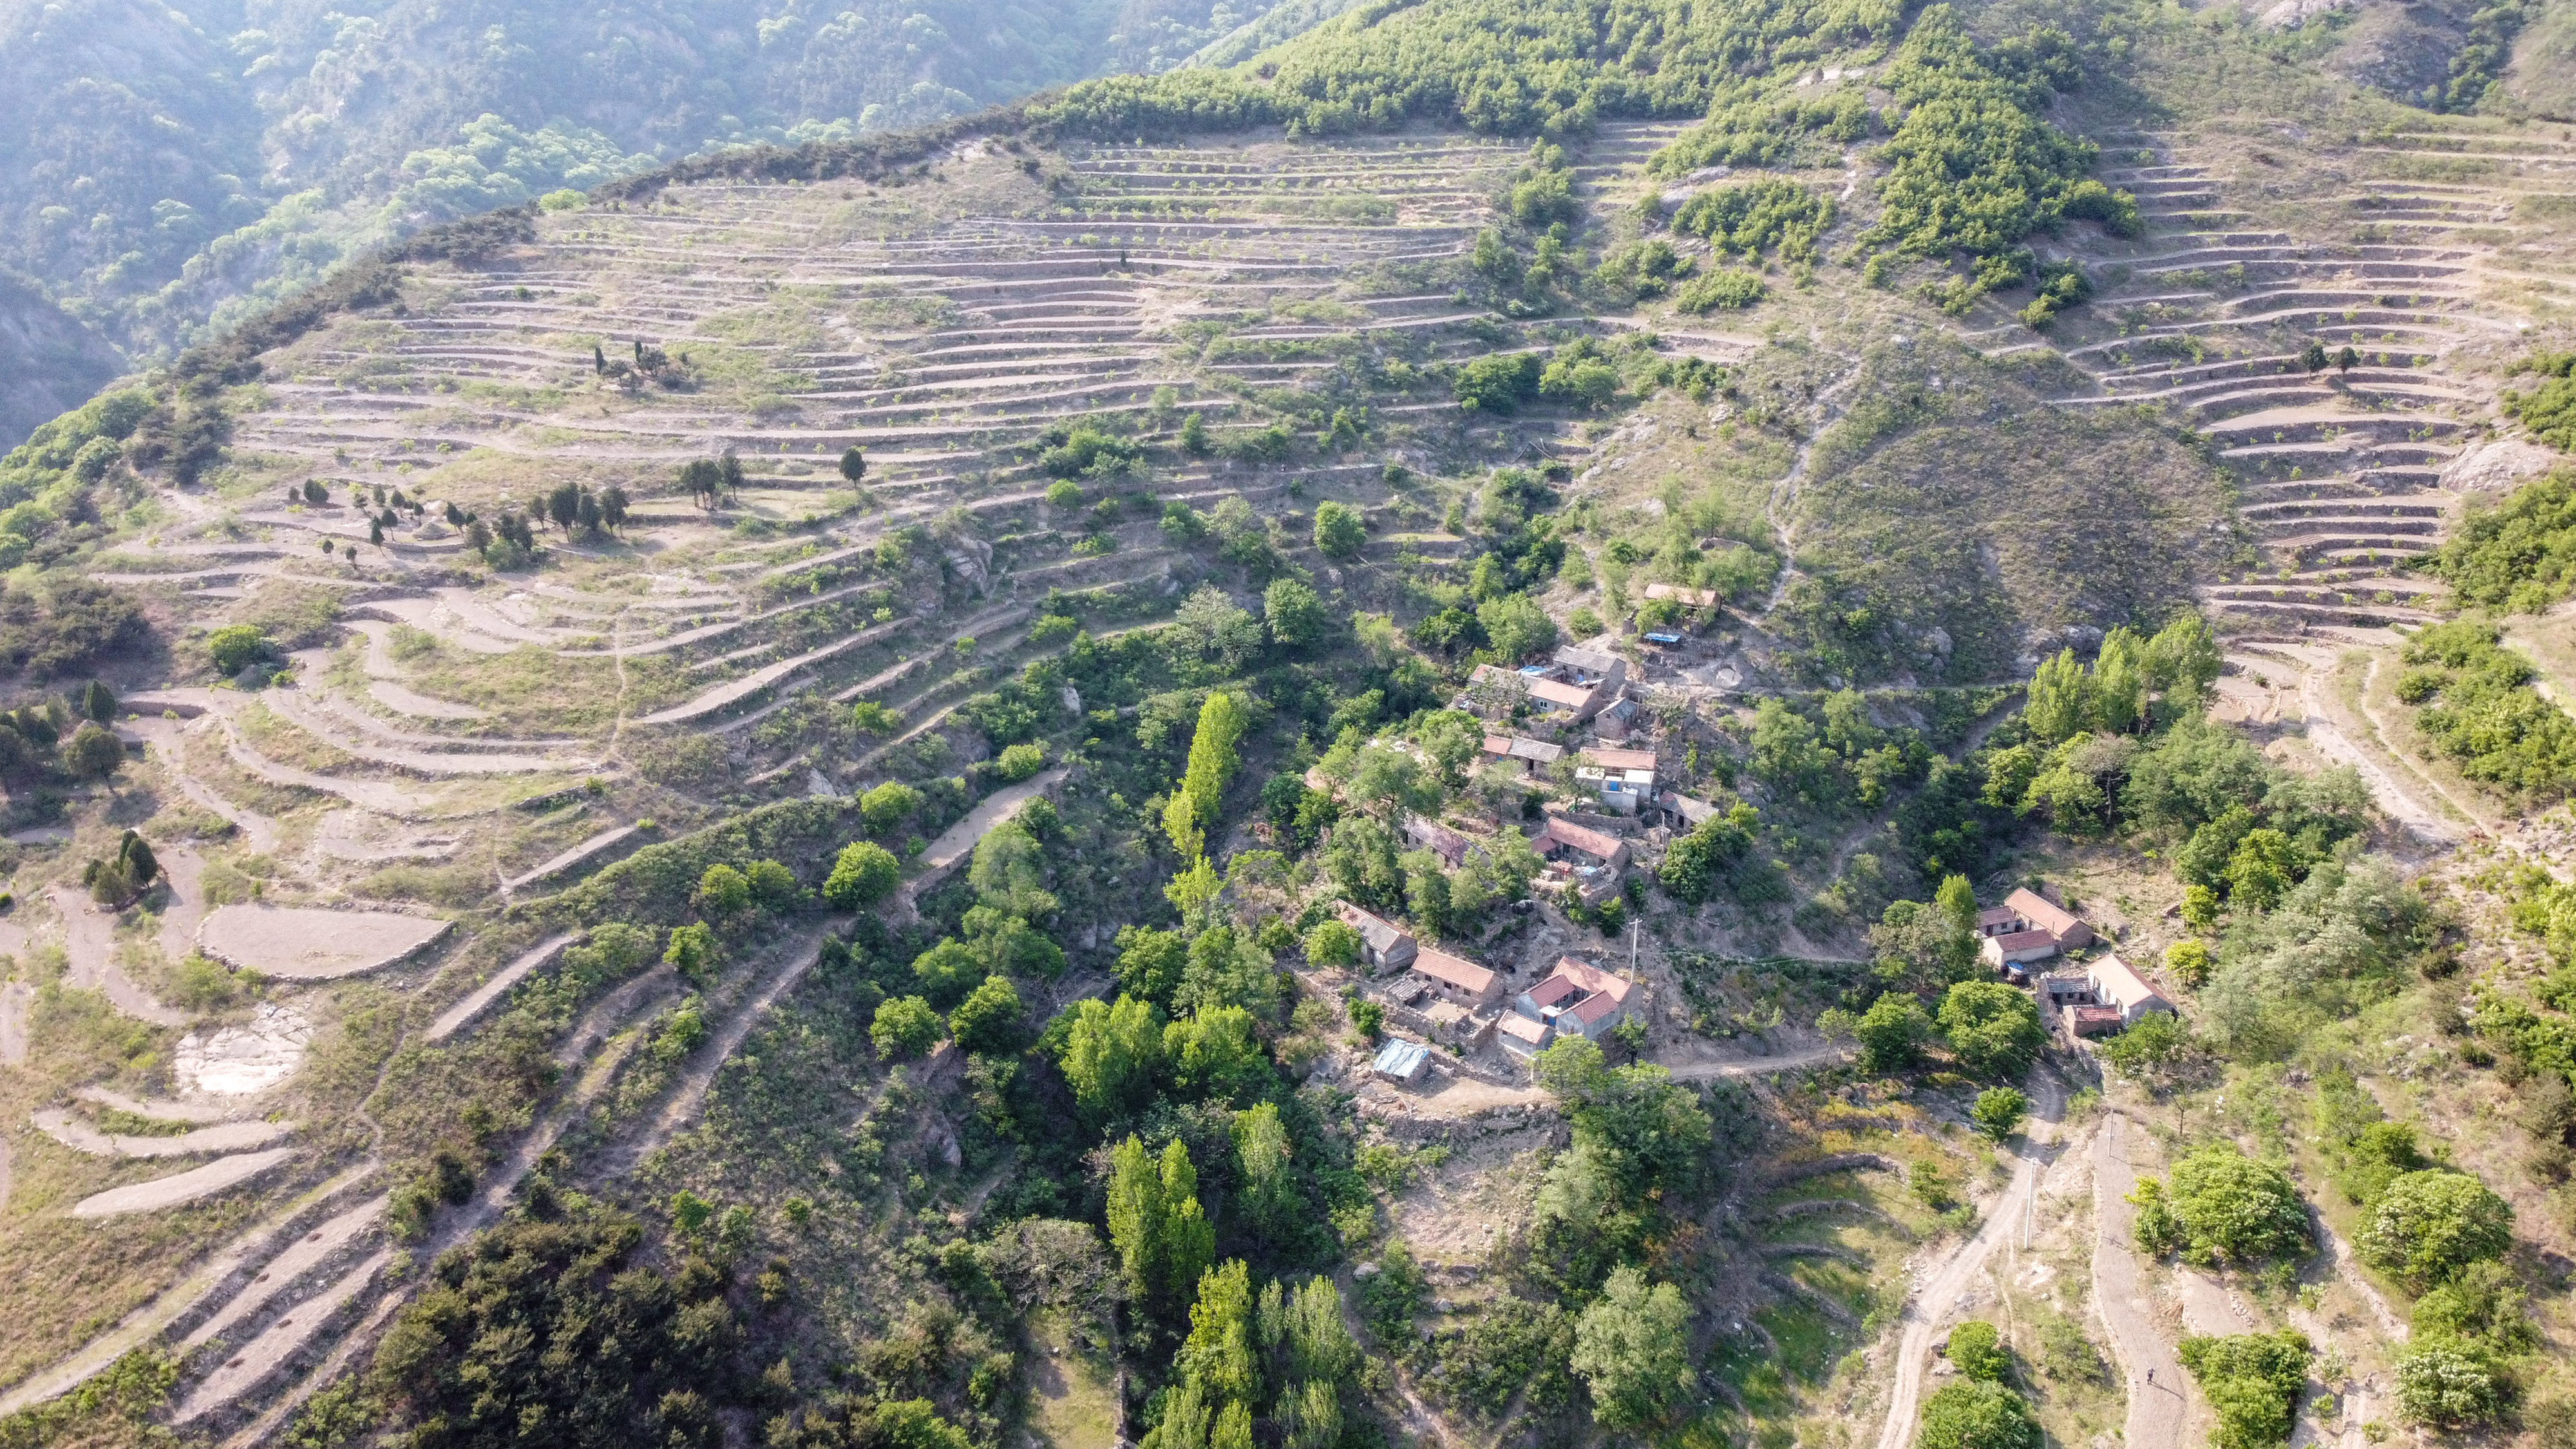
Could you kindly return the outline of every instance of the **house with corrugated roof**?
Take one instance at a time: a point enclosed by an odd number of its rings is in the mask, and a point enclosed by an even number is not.
[[[2177,1014],[2174,1007],[2114,953],[2089,964],[2087,974],[2098,1004],[2117,1010],[2123,1026],[2133,1025],[2149,1014]]]
[[[1483,737],[1482,756],[1488,763],[1500,763],[1519,769],[1524,775],[1535,774],[1562,757],[1565,752],[1563,746],[1522,736],[1490,733]]]
[[[1411,935],[1393,924],[1349,902],[1337,903],[1337,913],[1343,923],[1351,927],[1362,938],[1362,962],[1372,967],[1383,969],[1410,965],[1418,953],[1418,944]]]
[[[1390,1038],[1372,1060],[1372,1070],[1381,1078],[1406,1084],[1420,1082],[1429,1072],[1431,1053],[1425,1044],[1400,1038]]]
[[[1406,818],[1403,828],[1406,838],[1419,848],[1430,850],[1439,857],[1448,868],[1455,869],[1462,865],[1470,842],[1458,832],[1422,816],[1412,814]]]

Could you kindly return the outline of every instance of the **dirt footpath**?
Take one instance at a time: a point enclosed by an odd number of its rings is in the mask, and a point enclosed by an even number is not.
[[[2133,1209],[2126,1200],[2137,1178],[2126,1147],[2130,1129],[2126,1117],[2112,1113],[2094,1136],[2096,1240],[2092,1257],[2095,1298],[2110,1335],[2112,1355],[2126,1379],[2130,1403],[2123,1436],[2126,1449],[2181,1449],[2190,1413],[2184,1375],[2171,1344],[2153,1321],[2139,1267],[2131,1245]]]
[[[2032,1100],[2030,1120],[2010,1183],[1988,1208],[1979,1232],[1921,1279],[1905,1306],[1887,1418],[1878,1442],[1879,1449],[1908,1449],[1915,1434],[1934,1339],[1944,1333],[1956,1304],[1996,1250],[2021,1231],[2024,1214],[2033,1199],[2042,1168],[2057,1152],[2056,1131],[2066,1097],[2062,1086],[2051,1077],[2039,1074],[2029,1083]],[[2144,1449],[2133,1440],[2129,1449]]]

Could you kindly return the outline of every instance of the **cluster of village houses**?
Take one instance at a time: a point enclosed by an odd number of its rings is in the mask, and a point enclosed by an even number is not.
[[[1559,900],[1569,887],[1590,905],[1618,895],[1633,851],[1624,834],[1646,824],[1686,830],[1715,811],[1711,804],[1660,788],[1657,752],[1641,742],[1638,702],[1628,691],[1627,661],[1606,651],[1568,647],[1547,664],[1511,669],[1480,665],[1458,704],[1494,722],[1483,742],[1483,759],[1539,776],[1565,759],[1567,746],[1517,730],[1563,734],[1588,728],[1600,743],[1576,749],[1573,777],[1583,798],[1578,811],[1552,810],[1532,844],[1546,864],[1537,890]],[[1467,1056],[1491,1047],[1524,1064],[1561,1037],[1597,1040],[1644,1006],[1642,987],[1626,975],[1562,955],[1542,978],[1517,991],[1496,971],[1417,940],[1398,925],[1347,902],[1338,912],[1362,939],[1362,966],[1377,979],[1365,989],[1389,1011],[1391,1032],[1373,1064],[1378,1075],[1405,1083],[1420,1080],[1430,1069],[1436,1045]],[[2036,990],[2072,1037],[2105,1035],[2172,1006],[2116,953],[2033,976],[2032,967],[2097,945],[2094,930],[2064,905],[2035,890],[2019,889],[1978,916],[1981,956],[2001,978]],[[1417,815],[1403,822],[1406,839],[1457,868],[1473,844],[1470,835]]]

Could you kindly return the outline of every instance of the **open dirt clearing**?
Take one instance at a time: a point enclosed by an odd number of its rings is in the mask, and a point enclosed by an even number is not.
[[[115,961],[115,917],[98,911],[87,901],[69,891],[48,891],[46,898],[61,918],[69,964],[65,979],[68,985],[102,992],[121,1013],[158,1026],[184,1025],[189,1017],[161,1003],[123,973]]]
[[[442,938],[450,928],[449,922],[396,913],[344,911],[237,904],[224,906],[209,914],[198,931],[198,943],[207,955],[268,977],[295,980],[329,980],[371,971],[405,959]]]

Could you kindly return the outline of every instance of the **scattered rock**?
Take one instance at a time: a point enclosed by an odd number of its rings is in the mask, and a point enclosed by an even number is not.
[[[2441,487],[2458,492],[2502,492],[2548,470],[2557,460],[2557,455],[2544,448],[2519,439],[2498,439],[2472,445],[2461,452],[2442,472]],[[2316,4],[2320,0],[2284,0],[2284,4]]]
[[[2264,27],[2275,30],[2293,28],[2313,19],[2348,7],[2353,0],[2281,0],[2261,15],[2260,22]]]
[[[289,1007],[263,1002],[247,1025],[221,1028],[211,1033],[189,1032],[174,1048],[173,1074],[183,1090],[226,1096],[248,1095],[263,1091],[286,1080],[299,1066],[312,1031],[309,1021]]]

